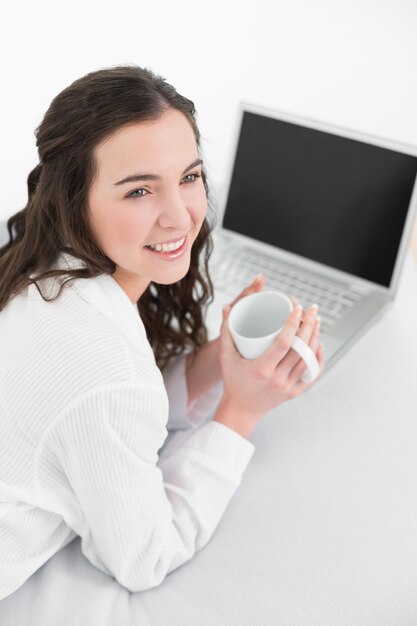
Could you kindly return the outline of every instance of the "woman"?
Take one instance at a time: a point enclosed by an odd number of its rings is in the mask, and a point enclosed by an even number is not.
[[[229,306],[225,308],[220,338],[208,343],[203,311],[213,292],[206,264],[211,251],[207,182],[202,160],[193,103],[176,92],[163,78],[134,65],[93,71],[64,89],[52,102],[36,133],[40,162],[28,176],[28,206],[8,220],[10,241],[0,251],[0,555],[0,599],[10,594],[55,553],[78,535],[86,558],[133,592],[156,586],[208,542],[237,487],[255,448],[248,438],[263,415],[281,403],[302,393],[308,386],[299,380],[306,367],[289,345],[295,333],[308,342],[324,368],[315,310],[295,309],[276,343],[261,357],[251,362],[239,357],[227,329]],[[177,446],[160,451],[172,424],[179,428],[194,426]],[[222,390],[213,418],[207,421],[207,400],[216,388]],[[263,278],[250,285],[239,297],[263,288]]]

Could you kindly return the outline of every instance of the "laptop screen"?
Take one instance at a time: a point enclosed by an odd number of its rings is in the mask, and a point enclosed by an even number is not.
[[[245,111],[243,116],[229,191],[222,224],[225,228],[384,286],[389,287],[399,247],[417,171],[417,157],[319,130]]]

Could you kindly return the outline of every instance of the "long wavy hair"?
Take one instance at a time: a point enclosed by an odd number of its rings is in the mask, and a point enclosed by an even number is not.
[[[29,285],[35,284],[45,301],[55,300],[68,282],[77,278],[92,278],[101,274],[113,274],[116,270],[116,264],[98,247],[87,219],[87,201],[89,189],[98,171],[93,151],[97,145],[125,125],[159,118],[168,108],[175,108],[186,116],[194,131],[197,147],[201,150],[195,107],[192,101],[181,95],[161,76],[148,69],[132,65],[109,67],[92,72],[73,82],[53,99],[41,123],[35,131],[39,162],[27,177],[28,201],[26,207],[7,220],[9,242],[0,249],[0,312],[11,298]],[[203,167],[202,177],[208,200],[208,212],[191,251],[191,261],[189,271],[183,279],[173,284],[157,284],[152,282],[140,298],[137,305],[158,365],[162,370],[172,357],[183,353],[188,346],[193,350],[207,342],[207,331],[204,322],[205,308],[213,299],[213,287],[209,276],[208,263],[213,247],[210,233],[214,225],[215,213],[211,205],[206,173]],[[66,274],[70,277],[62,283],[56,296],[47,300],[36,281]],[[51,269],[52,265],[62,251],[84,261],[85,268],[67,270]]]

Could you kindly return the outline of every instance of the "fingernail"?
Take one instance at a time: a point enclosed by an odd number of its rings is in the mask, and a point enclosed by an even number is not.
[[[253,283],[257,282],[262,278],[263,274],[261,273],[255,277],[253,281]]]
[[[295,314],[297,318],[301,318],[303,307],[300,305],[296,305],[294,308]]]
[[[315,311],[317,312],[319,307],[318,304],[315,303],[313,304],[309,307],[311,311]]]

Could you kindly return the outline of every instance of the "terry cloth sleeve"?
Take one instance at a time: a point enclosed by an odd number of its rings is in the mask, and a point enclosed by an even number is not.
[[[188,353],[172,359],[162,373],[163,378],[169,401],[169,414],[167,426],[168,430],[184,429],[198,426],[211,419],[214,415],[218,406],[224,390],[224,386],[222,381],[194,400],[192,403],[188,404],[188,395],[186,379],[186,357]]]
[[[253,444],[229,428],[217,422],[211,422],[189,432],[187,440],[159,462],[158,452],[166,436],[166,396],[163,389],[149,386],[140,388],[131,384],[119,384],[118,386],[102,388],[83,397],[58,418],[45,434],[37,455],[36,468],[38,496],[43,507],[60,514],[68,525],[80,536],[83,553],[94,565],[113,577],[130,591],[140,591],[159,585],[169,573],[187,561],[209,541],[237,487],[254,451]]]

